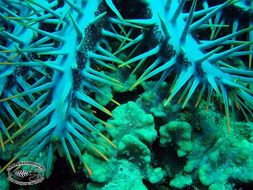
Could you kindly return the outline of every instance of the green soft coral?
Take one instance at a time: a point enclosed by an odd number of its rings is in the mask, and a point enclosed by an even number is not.
[[[193,148],[189,155],[184,168],[183,173],[190,174],[191,176],[195,176],[195,180],[199,180],[202,185],[207,187],[210,190],[233,190],[233,183],[249,183],[253,182],[253,161],[252,157],[253,153],[253,145],[252,140],[253,124],[249,122],[235,122],[233,128],[228,135],[225,120],[225,119],[218,114],[214,107],[208,112],[204,111],[204,109],[199,109],[198,112],[192,120],[192,125],[194,129],[192,143]]]
[[[128,161],[129,160],[121,159],[111,159],[110,161],[106,162],[103,161],[93,157],[92,155],[85,154],[84,157],[85,161],[90,164],[91,169],[96,168],[96,171],[95,169],[92,176],[91,177],[92,181],[93,182],[88,184],[87,189],[90,190],[102,189],[103,190],[115,189],[119,188],[123,190],[133,189],[134,190],[138,190],[140,189],[145,190],[147,189],[143,183],[142,181],[143,175],[140,169],[135,164]],[[102,167],[97,167],[100,166]]]
[[[187,175],[177,174],[174,179],[173,178],[170,182],[170,186],[178,189],[182,189],[187,186],[190,186],[192,183],[192,177],[189,175]]]
[[[191,138],[192,128],[190,124],[186,122],[178,121],[172,121],[167,124],[160,127],[160,143],[162,146],[168,143],[172,143],[176,145],[177,152],[177,156],[182,157],[188,154],[192,151],[192,145]]]
[[[212,103],[209,108],[209,112],[206,112],[203,100],[196,112],[189,117],[183,117],[173,120],[172,117],[157,115],[161,126],[155,126],[154,117],[143,110],[143,99],[139,99],[137,104],[132,101],[117,107],[112,113],[114,117],[106,122],[112,127],[107,132],[107,137],[117,146],[117,150],[109,151],[113,156],[106,162],[92,151],[87,150],[83,157],[85,161],[90,167],[93,172],[91,178],[92,182],[86,188],[90,190],[101,189],[105,190],[119,188],[123,190],[129,189],[138,190],[147,188],[143,182],[143,180],[147,181],[152,184],[151,188],[163,187],[166,189],[183,189],[188,187],[192,187],[197,189],[220,190],[232,190],[234,182],[245,183],[253,182],[253,160],[251,155],[253,155],[253,123],[235,122],[230,134],[227,133],[226,119],[217,111],[215,106]],[[157,138],[157,134],[156,130],[159,130],[159,145],[155,149],[151,147]],[[183,115],[190,113],[187,109]],[[146,100],[145,104],[154,100]],[[103,149],[109,149],[109,146]]]
[[[91,151],[86,152],[83,156],[84,160],[89,166],[93,172],[91,176],[92,183],[87,186],[88,190],[101,189],[106,190],[110,189],[133,190],[143,190],[147,189],[141,180],[146,179],[151,183],[155,184],[161,182],[166,174],[160,167],[154,168],[151,165],[151,155],[150,146],[155,140],[157,136],[154,123],[154,117],[150,114],[146,114],[135,102],[129,102],[118,107],[112,112],[113,116],[107,123],[113,127],[108,132],[108,136],[112,137],[112,142],[118,146],[117,150],[111,152],[114,156],[106,162],[96,155]]]
[[[180,107],[180,105],[171,103],[167,106],[165,108],[163,104],[165,101],[165,95],[169,90],[170,88],[167,82],[161,82],[159,89],[159,91],[156,91],[158,83],[160,82],[156,81],[146,81],[148,82],[143,82],[141,85],[144,90],[144,91],[136,101],[138,105],[139,105],[145,110],[151,113],[156,117],[160,118],[165,117],[170,118],[174,118],[178,115],[178,111]]]
[[[221,139],[216,143],[219,143],[213,147],[217,148],[211,154],[207,156],[207,162],[199,168],[199,178],[202,184],[209,186],[209,185],[226,184],[230,180],[234,180],[239,181],[244,183],[253,182],[253,157],[252,159],[253,151],[253,144],[245,140],[238,140],[235,138],[227,139]]]
[[[199,108],[189,117],[183,119],[172,120],[164,124],[163,122],[159,128],[160,140],[158,156],[156,159],[160,166],[165,169],[167,175],[165,179],[169,181],[169,186],[173,189],[183,189],[187,187],[192,187],[197,189],[220,190],[233,190],[235,183],[241,183],[245,184],[253,182],[253,161],[252,157],[253,153],[253,124],[249,122],[233,122],[234,126],[228,134],[227,131],[226,120],[216,109],[215,105],[211,104],[208,113],[205,109],[204,101],[202,101]],[[190,110],[186,110],[184,114],[187,115]],[[161,120],[165,122],[166,118],[162,117]]]
[[[115,109],[112,113],[113,117],[112,119],[108,121],[108,124],[112,125],[114,127],[109,131],[112,138],[113,138],[115,143],[120,141],[122,137],[128,134],[138,137],[143,142],[148,144],[152,143],[155,139],[157,135],[157,133],[154,127],[154,119],[152,115],[150,114],[146,114],[144,110],[139,107],[136,103],[129,101],[128,103],[120,106]]]

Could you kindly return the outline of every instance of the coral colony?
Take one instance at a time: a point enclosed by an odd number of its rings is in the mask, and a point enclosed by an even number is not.
[[[0,0],[0,136],[1,180],[6,182],[5,170],[11,164],[19,160],[32,160],[40,163],[46,167],[46,176],[49,180],[59,157],[67,161],[74,172],[83,168],[83,176],[89,176],[90,181],[82,186],[88,189],[182,189],[186,188],[215,190],[222,189],[233,189],[253,182],[253,146],[253,126],[251,122],[253,115],[253,73],[252,66],[253,44],[253,2],[241,0],[222,0],[218,1],[204,0],[74,0]]]

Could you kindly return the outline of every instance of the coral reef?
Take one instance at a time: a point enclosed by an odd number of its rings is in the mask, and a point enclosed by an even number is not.
[[[174,145],[177,149],[177,155],[180,157],[182,157],[188,154],[192,151],[192,144],[191,140],[192,132],[192,128],[187,122],[183,122],[173,121],[165,125],[160,127],[160,131],[159,129],[160,135],[160,143],[162,146],[168,143],[172,143],[172,141]]]
[[[150,114],[146,114],[138,105],[133,102],[128,102],[127,104],[123,104],[112,111],[113,116],[114,117],[107,122],[113,127],[108,132],[114,144],[117,144],[117,150],[113,150],[112,154],[115,155],[107,162],[105,162],[100,158],[90,154],[91,153],[84,154],[84,159],[91,168],[97,168],[98,164],[102,166],[95,170],[91,177],[93,184],[88,184],[88,189],[94,189],[95,184],[102,189],[147,189],[142,180],[143,178],[148,177],[151,183],[156,183],[162,180],[164,176],[164,172],[159,168],[152,169],[151,164],[151,157],[150,146],[154,141],[156,139],[157,133],[155,129],[153,116]]]
[[[58,189],[111,189],[119,190],[159,189],[195,189],[221,190],[244,189],[249,184],[253,184],[253,73],[252,69],[253,41],[253,2],[246,0],[223,0],[219,1],[199,0],[124,0],[1,0],[0,5],[0,166],[1,188],[10,189],[4,173],[8,166],[18,160],[31,160],[46,167],[46,183],[57,175],[58,162],[70,164],[62,167],[75,173],[69,174],[73,179],[70,183],[63,181]]]
[[[112,113],[114,117],[106,122],[111,125],[112,130],[108,130],[108,137],[113,138],[112,142],[118,146],[117,150],[112,149],[111,154],[114,155],[109,161],[105,162],[95,154],[88,152],[84,154],[84,159],[91,167],[94,172],[91,177],[92,183],[87,184],[88,189],[171,189],[183,189],[188,188],[216,190],[217,189],[231,190],[235,188],[237,183],[242,184],[253,183],[253,178],[252,173],[253,167],[252,163],[253,133],[253,123],[236,122],[230,133],[227,133],[226,121],[222,114],[218,112],[214,105],[211,106],[209,112],[206,112],[204,103],[202,101],[195,113],[186,118],[179,117],[178,119],[172,120],[167,116],[162,117],[159,115],[154,118],[162,120],[163,125],[159,126],[155,126],[154,119],[150,114],[146,114],[138,105],[132,102],[117,107]],[[159,142],[154,141],[159,137]],[[145,134],[146,139],[141,137]],[[155,135],[157,130],[159,136]]]

